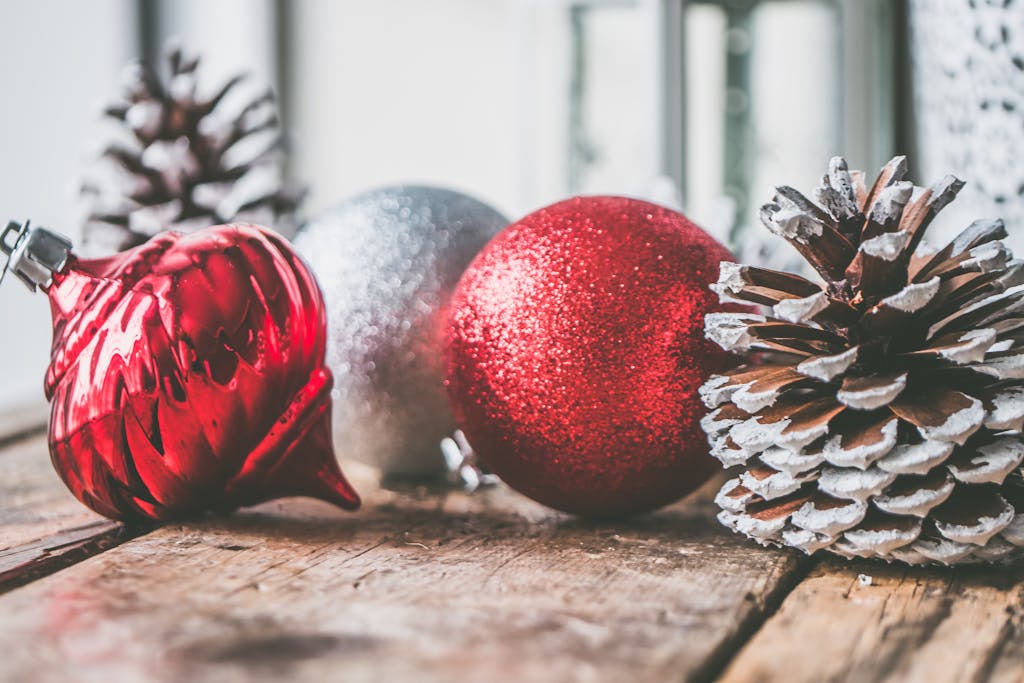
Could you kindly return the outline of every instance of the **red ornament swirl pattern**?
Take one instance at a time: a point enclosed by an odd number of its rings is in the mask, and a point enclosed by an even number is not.
[[[51,403],[50,448],[54,467],[77,498],[100,514],[117,519],[173,519],[212,510],[224,511],[287,495],[310,495],[353,509],[360,501],[339,470],[331,444],[329,419],[331,376],[325,365],[325,304],[312,274],[281,237],[252,225],[211,227],[190,235],[163,233],[141,246],[106,259],[70,261],[48,289],[54,324],[53,353],[44,388]]]

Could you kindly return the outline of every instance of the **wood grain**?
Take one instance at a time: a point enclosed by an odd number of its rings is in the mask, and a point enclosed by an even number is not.
[[[44,434],[39,433],[8,443],[0,452],[0,592],[16,587],[108,549],[131,536],[122,526],[101,518],[77,501],[68,491],[52,468]]]
[[[931,683],[981,681],[1024,681],[1024,578],[1019,568],[928,569],[899,567],[866,562],[848,563],[832,559],[821,564],[788,596],[780,609],[737,656],[721,678],[724,683],[784,681],[890,681]]]
[[[119,524],[104,519],[74,528],[64,530],[18,546],[0,550],[0,593],[25,584],[83,560],[113,547],[134,535],[131,531]]]
[[[0,450],[0,550],[5,550],[41,539],[49,535],[90,524],[102,519],[75,499],[62,483],[52,467],[44,433],[37,434],[9,443]]]
[[[367,506],[357,514],[346,514],[314,501],[291,500],[269,504],[225,518],[165,527],[0,597],[0,666],[6,679],[60,680],[72,669],[77,680],[190,681],[308,680],[385,681],[677,681],[706,679],[759,623],[766,608],[801,570],[796,554],[758,549],[721,530],[705,505],[689,503],[624,524],[590,524],[547,511],[502,488],[480,495],[365,491]]]

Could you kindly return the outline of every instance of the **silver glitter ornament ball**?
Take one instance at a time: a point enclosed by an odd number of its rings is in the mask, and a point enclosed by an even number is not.
[[[474,198],[441,188],[414,186],[393,186],[370,191],[347,200],[301,227],[293,243],[309,262],[323,289],[328,311],[328,363],[335,376],[333,429],[337,453],[378,467],[386,477],[428,477],[446,471],[439,443],[455,429],[443,385],[443,337],[446,305],[459,278],[478,251],[509,222],[499,212]]]

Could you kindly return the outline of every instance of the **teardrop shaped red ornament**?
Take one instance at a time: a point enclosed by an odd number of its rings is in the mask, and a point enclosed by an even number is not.
[[[143,245],[108,258],[87,260],[71,256],[44,286],[51,303],[55,336],[44,389],[51,404],[49,442],[53,465],[75,496],[98,513],[114,519],[176,519],[208,511],[227,511],[279,497],[295,495],[313,496],[352,510],[360,499],[341,473],[330,442],[331,374],[324,364],[326,336],[324,301],[312,274],[283,238],[254,225],[227,225],[208,228],[189,235],[162,233]]]

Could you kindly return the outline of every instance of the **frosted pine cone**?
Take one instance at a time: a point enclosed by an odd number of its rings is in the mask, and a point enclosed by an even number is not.
[[[712,378],[700,390],[711,412],[703,421],[715,457],[740,473],[717,494],[722,523],[763,543],[919,564],[1010,560],[1024,555],[1024,438],[1024,262],[1015,260],[1000,240],[1007,236],[1002,220],[977,220],[944,249],[927,254],[918,248],[928,225],[964,184],[951,176],[926,189],[903,180],[906,158],[897,157],[888,164],[870,189],[842,158],[834,158],[812,202],[790,187],[778,187],[774,199],[760,209],[763,223],[792,244],[823,279],[822,284],[788,273],[724,262],[715,290],[725,300],[770,306],[769,314],[723,313],[706,316],[706,335],[727,350],[756,352],[753,362]]]
[[[287,235],[295,227],[294,213],[302,193],[283,182],[282,139],[274,96],[269,90],[251,98],[239,88],[246,76],[236,74],[208,98],[197,94],[198,58],[186,56],[179,47],[171,46],[166,53],[165,79],[141,63],[132,64],[126,72],[121,98],[104,109],[105,116],[115,121],[115,139],[108,144],[81,188],[87,207],[82,233],[89,252],[119,251],[142,243],[158,232],[170,229],[186,232],[228,222],[252,222],[268,226]]]

